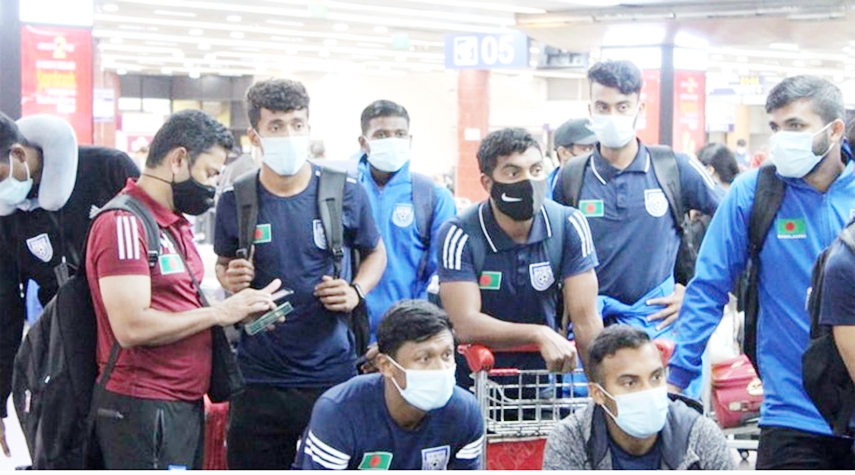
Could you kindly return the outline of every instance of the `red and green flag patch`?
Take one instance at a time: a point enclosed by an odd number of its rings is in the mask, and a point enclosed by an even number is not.
[[[365,453],[359,466],[358,467],[359,470],[389,470],[391,465],[393,454],[388,452],[369,452]]]
[[[795,219],[777,219],[777,235],[779,239],[801,239],[806,237],[806,226],[803,218],[799,218]]]
[[[585,217],[604,217],[604,205],[603,200],[581,200],[579,203],[579,209]]]
[[[499,290],[501,286],[502,272],[486,271],[480,274],[479,281],[479,288],[486,290]]]
[[[256,226],[253,244],[257,244],[270,243],[272,240],[272,232],[270,224],[262,224]]]

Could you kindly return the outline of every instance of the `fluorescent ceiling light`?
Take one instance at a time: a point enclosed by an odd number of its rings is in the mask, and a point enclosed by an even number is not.
[[[125,69],[117,69],[116,72],[119,75],[126,75],[128,71]]]
[[[188,31],[188,34],[192,36],[202,36],[204,33],[205,32],[201,29],[195,28]]]
[[[331,53],[328,51],[322,51],[318,52],[318,54],[319,57],[327,58],[331,56]]]
[[[793,66],[798,67],[805,67],[806,65],[805,61],[801,60],[795,60],[797,61],[793,61]]]
[[[348,25],[343,23],[337,23],[332,26],[333,30],[338,31],[347,31],[348,29]]]
[[[282,26],[287,26],[300,27],[304,26],[304,23],[295,21],[273,20],[267,19],[266,23]]]
[[[234,39],[243,39],[245,36],[244,32],[236,31],[231,33],[230,32],[230,37]]]
[[[388,32],[388,28],[385,26],[377,26],[373,28],[373,30],[374,32],[380,34],[384,34]]]
[[[165,10],[157,9],[152,13],[159,15],[165,16],[188,17],[197,17],[196,13],[179,11]]]
[[[211,49],[211,45],[207,43],[202,43],[198,44],[198,49],[204,51],[210,50]]]
[[[226,17],[226,21],[236,23],[241,21],[242,20],[241,16],[237,15],[230,15]]]
[[[101,6],[101,10],[104,12],[115,12],[119,10],[119,6],[115,4],[111,3],[109,3]]]
[[[770,48],[775,49],[789,51],[798,51],[799,48],[797,44],[791,43],[771,43],[769,46]]]
[[[193,70],[195,71],[191,71],[188,75],[191,79],[199,79],[201,76],[200,72],[197,70]]]
[[[325,39],[323,42],[324,45],[327,46],[331,47],[336,46],[338,45],[338,41],[334,39]]]

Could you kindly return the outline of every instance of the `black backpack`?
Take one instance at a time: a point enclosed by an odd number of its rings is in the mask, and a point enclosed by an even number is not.
[[[657,145],[646,146],[649,150],[654,172],[667,199],[677,232],[682,237],[676,261],[674,274],[676,282],[686,286],[694,274],[698,247],[688,219],[687,212],[683,206],[680,176],[676,156],[671,148]],[[591,156],[591,154],[571,158],[561,169],[562,179],[562,191],[568,206],[578,207],[585,171]]]
[[[823,417],[837,436],[851,436],[849,424],[855,407],[855,386],[836,346],[831,326],[819,324],[825,268],[831,246],[824,250],[814,265],[810,287],[808,291],[807,308],[811,318],[811,340],[802,358],[802,371],[803,385],[806,392]],[[840,234],[838,238],[849,251],[855,253],[855,223],[850,223]]]
[[[103,377],[96,384],[97,370],[96,356],[97,336],[97,324],[85,267],[85,256],[81,255],[79,272],[59,287],[57,293],[46,306],[40,318],[27,334],[15,357],[12,388],[13,401],[27,444],[34,469],[62,470],[99,468],[99,463],[94,453],[97,443],[89,445],[90,438],[93,433],[94,419],[90,409],[95,392],[104,389],[118,357],[119,349],[118,343],[113,345]],[[133,213],[144,225],[147,242],[160,243],[157,223],[146,207],[130,195],[121,194],[106,204],[100,211],[121,210]],[[157,264],[159,245],[147,254],[150,268]]]

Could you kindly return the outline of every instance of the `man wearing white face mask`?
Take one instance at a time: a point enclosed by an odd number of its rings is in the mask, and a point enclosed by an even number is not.
[[[675,154],[670,148],[642,144],[636,137],[637,122],[645,107],[640,96],[643,83],[641,71],[630,61],[604,61],[589,69],[591,127],[599,142],[591,156],[571,159],[563,166],[555,185],[554,198],[559,203],[577,207],[588,219],[600,264],[597,270],[600,298],[600,307],[607,324],[614,322],[630,324],[645,329],[652,338],[663,336],[674,338],[670,333],[681,304],[684,287],[675,282],[675,266],[682,237],[683,214],[692,209],[711,215],[716,211],[722,193],[698,162],[682,154]],[[659,175],[666,167],[676,169],[679,197],[669,181],[670,177]],[[700,377],[692,388],[696,397],[700,391]],[[672,198],[682,209],[672,209]]]
[[[455,343],[451,323],[443,311],[432,304],[419,300],[405,300],[393,306],[384,316],[378,329],[379,354],[377,361],[381,374],[359,376],[326,392],[314,406],[311,421],[304,435],[294,468],[310,470],[372,469],[377,470],[480,470],[480,458],[484,444],[483,418],[477,401],[471,393],[455,385]]]
[[[752,326],[747,310],[745,348],[756,348],[755,363],[763,382],[764,398],[760,413],[761,430],[756,469],[853,469],[852,440],[832,437],[830,428],[804,391],[802,381],[802,356],[809,341],[810,317],[804,306],[814,262],[824,248],[831,244],[848,220],[855,215],[855,177],[849,145],[844,142],[845,112],[842,91],[826,80],[809,76],[797,76],[786,79],[772,89],[765,104],[773,134],[771,141],[771,160],[775,167],[749,171],[737,177],[710,224],[699,255],[695,278],[688,287],[676,330],[682,337],[671,360],[668,381],[677,391],[700,372],[699,357],[720,319],[734,281],[751,261],[757,266],[757,322]],[[750,257],[751,217],[771,208],[775,213],[756,259]],[[776,210],[771,190],[775,183],[782,188],[782,200]]]
[[[269,80],[254,84],[247,92],[247,107],[251,128],[248,132],[252,143],[262,151],[262,169],[248,178],[255,180],[258,209],[253,242],[246,254],[239,256],[240,234],[246,228],[239,223],[235,190],[226,190],[218,202],[214,249],[218,256],[217,275],[223,287],[233,293],[248,287],[263,288],[274,279],[281,279],[284,287],[295,291],[287,300],[293,308],[284,321],[269,332],[253,335],[242,332],[238,350],[238,361],[248,388],[231,403],[228,439],[228,462],[231,469],[286,469],[292,465],[297,442],[307,423],[313,402],[327,389],[356,375],[356,355],[353,346],[354,337],[348,327],[349,315],[379,281],[386,264],[384,245],[373,220],[365,192],[355,179],[347,178],[342,195],[343,259],[341,277],[334,278],[337,259],[328,245],[318,205],[321,168],[307,161],[309,153],[309,97],[302,84],[287,80]],[[351,271],[350,249],[359,252],[361,262],[357,272]]]
[[[359,142],[364,154],[359,164],[359,180],[365,189],[387,250],[387,267],[380,282],[366,298],[371,324],[372,341],[376,338],[376,331],[380,318],[393,303],[403,299],[427,299],[427,287],[436,271],[438,233],[441,225],[457,213],[451,193],[428,177],[410,171],[410,150],[412,138],[409,132],[410,117],[405,108],[391,101],[380,100],[369,105],[363,112],[361,118],[362,135]]]
[[[691,407],[677,396],[669,399],[665,379],[665,369],[659,349],[641,329],[619,324],[607,328],[594,340],[589,349],[589,373],[594,380],[588,383],[592,404],[563,420],[550,434],[544,452],[544,470],[727,470],[736,468],[727,448],[725,436],[713,421],[703,416],[699,407]]]

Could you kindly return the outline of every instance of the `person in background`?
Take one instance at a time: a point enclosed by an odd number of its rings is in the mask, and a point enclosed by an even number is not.
[[[558,160],[558,166],[550,172],[547,178],[548,186],[547,197],[551,199],[553,194],[556,178],[561,167],[572,157],[588,154],[592,152],[597,141],[596,136],[589,127],[589,121],[586,117],[585,119],[571,119],[564,123],[556,129],[554,137],[554,144],[556,156]]]
[[[735,178],[741,171],[735,156],[724,144],[718,143],[709,143],[697,151],[697,158],[705,167],[707,171],[717,184],[726,192]]]
[[[750,165],[750,159],[751,157],[747,149],[747,142],[743,139],[738,139],[736,145],[734,156],[735,159],[739,168],[742,170],[748,169]]]

